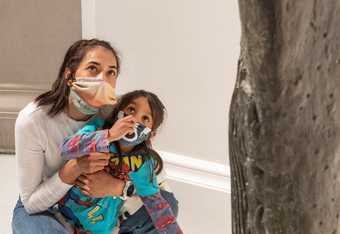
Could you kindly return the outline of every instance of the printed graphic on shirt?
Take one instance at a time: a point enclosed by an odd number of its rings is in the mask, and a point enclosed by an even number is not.
[[[93,224],[95,224],[99,221],[100,221],[104,220],[104,216],[101,214],[97,216],[95,214],[100,208],[100,206],[96,205],[94,208],[87,213],[87,218],[92,221],[89,221]]]
[[[128,175],[129,172],[133,171],[137,171],[142,165],[144,161],[144,157],[140,155],[126,155],[121,157],[122,163],[120,172],[117,176],[116,169],[119,165],[119,160],[120,160],[119,156],[115,154],[111,154],[110,160],[109,163],[110,172],[112,175],[124,180],[129,180]]]

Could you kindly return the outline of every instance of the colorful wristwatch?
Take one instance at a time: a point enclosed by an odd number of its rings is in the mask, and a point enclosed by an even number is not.
[[[125,200],[129,197],[131,197],[134,191],[134,186],[131,181],[126,181],[125,184],[125,186],[124,186],[122,195],[119,197],[123,200]]]

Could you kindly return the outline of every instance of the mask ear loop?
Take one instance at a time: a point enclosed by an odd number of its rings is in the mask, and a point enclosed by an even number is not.
[[[68,73],[65,77],[66,83],[67,81],[67,86],[72,87],[72,83],[76,80],[74,76],[70,73]]]
[[[121,118],[125,117],[125,113],[123,111],[119,111],[117,115],[117,119],[121,119]]]

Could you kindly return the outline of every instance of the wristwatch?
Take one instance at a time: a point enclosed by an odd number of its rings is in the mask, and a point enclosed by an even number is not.
[[[130,181],[125,181],[125,185],[123,189],[122,195],[119,197],[123,200],[125,200],[129,197],[131,197],[134,192],[134,186],[132,182]]]

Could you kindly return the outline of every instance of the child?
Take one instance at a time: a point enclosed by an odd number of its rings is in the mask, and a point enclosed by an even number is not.
[[[123,95],[119,100],[113,111],[111,118],[106,120],[97,117],[91,121],[74,135],[67,138],[63,142],[61,155],[67,159],[77,158],[88,154],[92,152],[110,152],[111,154],[108,167],[106,169],[114,176],[126,181],[126,184],[121,197],[113,197],[109,196],[101,198],[94,198],[87,196],[76,186],[72,187],[59,204],[60,211],[67,220],[74,225],[76,230],[96,234],[107,234],[112,233],[114,229],[118,224],[118,215],[123,203],[127,196],[132,196],[134,189],[136,194],[140,197],[155,226],[159,233],[176,234],[182,233],[176,221],[176,219],[167,201],[161,196],[155,174],[157,174],[162,170],[163,164],[161,157],[151,147],[150,138],[154,136],[157,130],[163,121],[165,108],[163,104],[155,94],[142,90],[138,90]],[[109,142],[110,127],[120,118],[128,115],[132,115],[137,123],[136,129],[134,134],[128,134],[121,139],[113,142]]]

